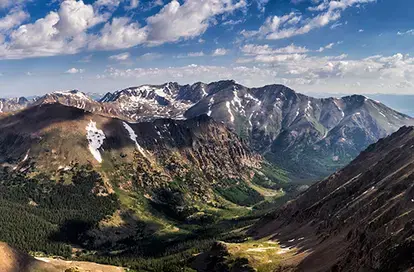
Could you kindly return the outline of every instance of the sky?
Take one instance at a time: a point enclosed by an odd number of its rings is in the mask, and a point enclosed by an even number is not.
[[[408,0],[82,0],[0,0],[0,97],[42,94],[58,90],[78,89],[84,92],[104,93],[142,84],[159,84],[172,81],[184,84],[231,79],[250,87],[272,84],[284,84],[300,92],[311,93],[361,93],[414,94],[414,20],[412,16],[414,1]]]

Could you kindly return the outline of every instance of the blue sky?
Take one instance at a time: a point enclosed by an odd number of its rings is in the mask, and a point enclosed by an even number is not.
[[[57,90],[76,89],[86,92],[105,92],[148,83],[156,84],[171,81],[182,83],[207,82],[223,79],[233,79],[248,86],[260,86],[265,84],[282,83],[300,92],[313,93],[414,93],[414,20],[412,16],[414,1],[408,0],[211,0],[63,0],[0,0],[0,96],[8,96],[40,94]]]

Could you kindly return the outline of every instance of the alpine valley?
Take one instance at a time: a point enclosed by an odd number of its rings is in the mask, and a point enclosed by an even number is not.
[[[33,98],[0,99],[0,240],[8,244],[0,244],[0,267],[2,271],[216,271],[411,271],[414,262],[413,225],[414,192],[412,178],[412,157],[414,119],[366,97],[358,95],[318,99],[300,94],[282,85],[270,85],[258,88],[249,88],[229,80],[210,83],[145,85],[107,93],[97,100],[79,91],[60,91]],[[63,261],[56,257],[71,259],[73,263]]]

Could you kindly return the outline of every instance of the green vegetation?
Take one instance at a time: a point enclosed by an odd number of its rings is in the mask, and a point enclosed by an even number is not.
[[[217,240],[225,241],[231,243],[245,241],[244,231],[257,220],[264,210],[270,208],[271,203],[281,198],[289,184],[288,179],[284,172],[269,165],[264,165],[260,172],[256,173],[251,183],[241,180],[225,179],[215,182],[213,190],[202,186],[206,183],[200,180],[200,174],[190,171],[161,186],[140,187],[133,173],[138,172],[131,163],[106,163],[102,165],[102,177],[89,166],[75,166],[70,170],[52,174],[52,178],[36,172],[23,173],[4,170],[0,174],[0,239],[22,250],[47,255],[57,255],[78,260],[90,261],[127,267],[135,271],[195,271],[190,268],[195,255],[209,250]],[[155,177],[149,176],[147,181],[160,181]]]
[[[116,195],[93,193],[97,189],[104,190],[102,181],[96,172],[82,168],[73,170],[72,184],[68,185],[47,179],[41,175],[29,178],[18,172],[1,171],[0,176],[0,240],[25,251],[39,251],[49,254],[69,257],[71,253],[71,248],[67,243],[83,244],[87,241],[86,232],[107,216],[112,214],[118,207]]]
[[[248,186],[244,181],[240,180],[224,180],[223,183],[224,185],[215,189],[218,193],[226,199],[232,202],[242,206],[251,206],[259,202],[264,200],[264,197],[255,190]]]

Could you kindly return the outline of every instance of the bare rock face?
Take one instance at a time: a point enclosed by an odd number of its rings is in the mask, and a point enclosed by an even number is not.
[[[328,178],[315,184],[297,198],[264,218],[251,229],[251,233],[259,237],[265,237],[271,235],[282,243],[310,253],[301,262],[298,267],[301,271],[377,271],[409,271],[414,268],[414,216],[413,212],[414,206],[414,129],[410,127],[403,127],[399,131],[371,146],[346,167]]]

